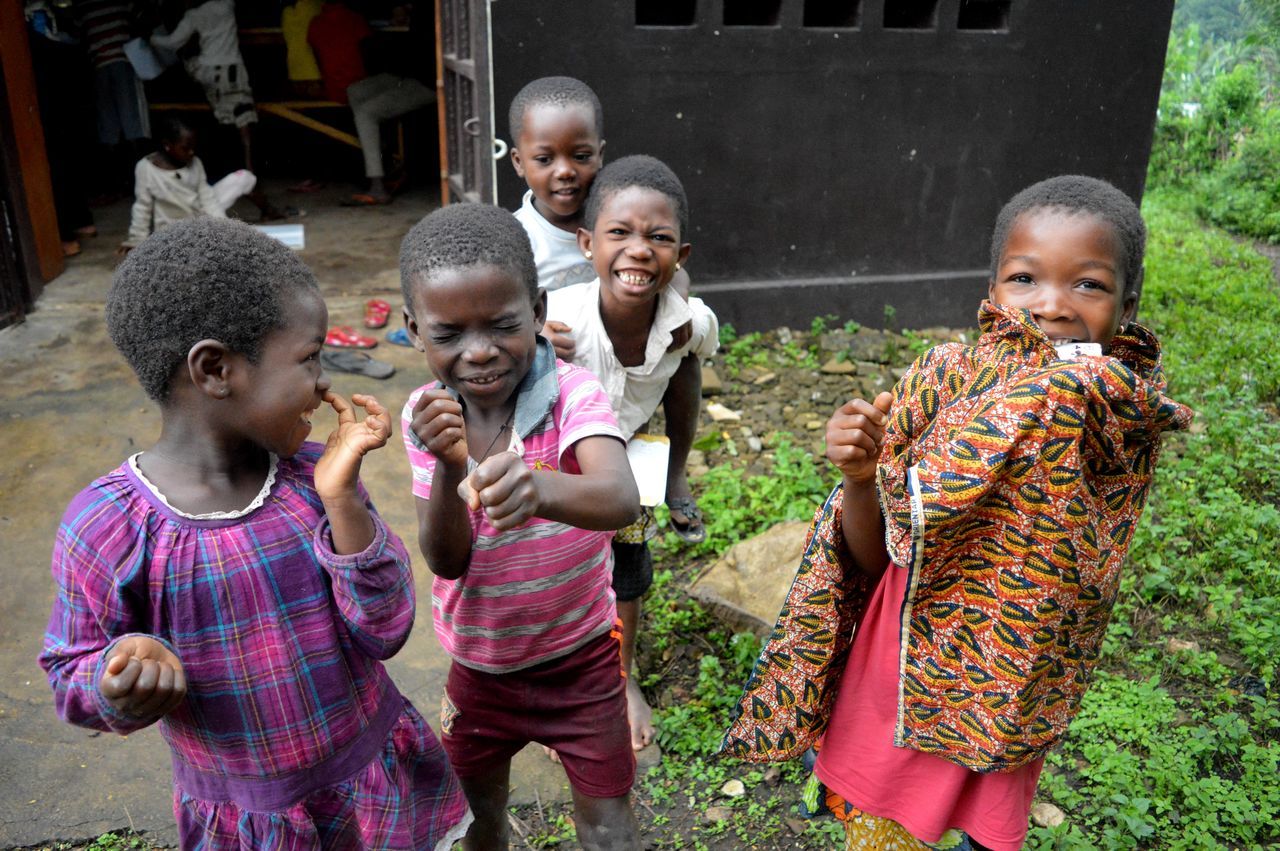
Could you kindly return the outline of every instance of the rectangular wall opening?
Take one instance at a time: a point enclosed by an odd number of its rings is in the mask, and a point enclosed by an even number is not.
[[[973,30],[1007,32],[1012,0],[961,0],[956,28],[962,30]]]
[[[938,0],[885,0],[883,24],[885,29],[928,30],[936,29],[937,24],[937,10]]]
[[[758,27],[778,27],[781,0],[725,0],[723,24],[729,26]]]
[[[635,11],[635,26],[669,27],[692,26],[696,20],[696,0],[636,0]]]
[[[834,28],[855,29],[861,27],[861,0],[804,0],[803,26],[809,28]]]

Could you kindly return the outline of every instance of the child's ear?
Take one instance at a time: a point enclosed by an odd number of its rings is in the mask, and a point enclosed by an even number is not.
[[[189,351],[187,358],[188,373],[193,384],[199,392],[216,399],[226,398],[231,392],[232,363],[231,352],[226,345],[215,339],[203,339],[194,344]]]
[[[546,320],[547,310],[547,293],[545,288],[539,287],[533,302],[535,330],[535,333],[541,333]]]
[[[421,352],[426,350],[421,338],[415,316],[406,305],[403,309],[403,316],[407,332],[412,343],[414,349]]]
[[[577,239],[579,248],[583,255],[589,259],[592,248],[592,232],[579,226],[577,233]]]
[[[604,139],[600,139],[597,154],[600,167],[603,167],[604,163],[604,151],[606,143]]]
[[[685,243],[681,245],[677,261],[680,266],[685,266],[691,251],[691,244]]]
[[[510,148],[510,159],[517,174],[520,178],[525,179],[524,171],[518,147],[514,143]]]
[[[990,278],[988,284],[987,300],[994,304],[996,303],[994,294],[996,283],[994,278]]]

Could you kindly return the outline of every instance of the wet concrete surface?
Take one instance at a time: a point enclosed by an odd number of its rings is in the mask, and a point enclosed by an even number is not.
[[[36,661],[54,594],[48,563],[57,526],[68,501],[86,484],[153,442],[159,431],[159,414],[107,337],[102,308],[115,264],[114,250],[127,228],[128,201],[95,211],[101,236],[86,241],[84,253],[69,260],[67,271],[49,285],[26,322],[0,331],[0,537],[5,591],[0,594],[0,847],[19,847],[57,839],[80,839],[127,826],[147,832],[156,842],[175,843],[168,749],[154,728],[124,738],[73,727],[56,718],[49,687]],[[308,247],[300,255],[316,274],[329,307],[331,324],[360,325],[364,300],[382,296],[396,307],[387,329],[371,333],[380,338],[401,325],[397,257],[401,236],[435,204],[427,192],[407,193],[386,207],[341,208],[337,191],[287,199],[309,210],[303,219]],[[347,374],[332,375],[337,393],[372,392],[393,411],[396,433],[387,447],[366,459],[362,478],[388,524],[415,549],[416,521],[397,414],[410,392],[428,378],[419,353],[383,342],[369,353],[396,366],[398,372],[385,382]],[[438,729],[438,709],[449,662],[431,629],[430,575],[418,552],[413,554],[419,604],[417,622],[407,646],[387,665],[400,688]],[[531,746],[517,756],[513,770],[512,803],[553,802],[569,799],[564,772]],[[322,440],[334,423],[332,415],[317,418],[314,439]],[[233,212],[250,218],[243,202]]]

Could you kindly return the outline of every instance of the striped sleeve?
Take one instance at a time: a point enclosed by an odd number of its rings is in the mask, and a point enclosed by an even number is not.
[[[436,460],[434,456],[419,439],[411,427],[414,408],[422,394],[433,385],[425,385],[412,392],[402,411],[402,433],[411,469],[413,482],[412,489],[414,496],[424,499],[429,499],[431,494],[431,486]]]
[[[557,429],[559,436],[559,453],[561,460],[574,443],[591,436],[609,436],[625,442],[607,395],[602,386],[592,373],[580,367],[558,361],[558,378],[560,385],[560,399],[556,407]]]

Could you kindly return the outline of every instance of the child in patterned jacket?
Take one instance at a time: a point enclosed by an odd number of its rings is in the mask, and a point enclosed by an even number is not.
[[[1133,319],[1142,273],[1145,227],[1135,204],[1112,185],[1092,178],[1062,175],[1025,188],[1002,209],[995,226],[989,294],[979,313],[982,335],[975,345],[945,344],[923,354],[889,394],[850,401],[835,412],[826,429],[827,454],[844,479],[821,509],[776,634],[754,671],[725,748],[752,759],[786,759],[802,751],[824,731],[814,774],[827,787],[826,805],[845,822],[850,848],[1020,848],[1045,752],[1063,737],[1089,682],[1117,591],[1120,567],[1147,496],[1162,432],[1188,426],[1192,412],[1165,397],[1157,340]]]

